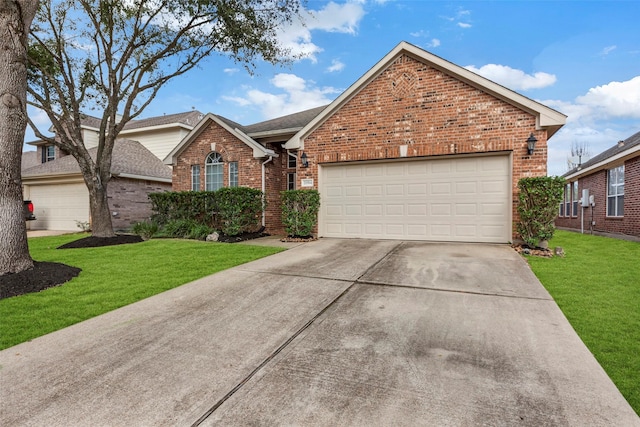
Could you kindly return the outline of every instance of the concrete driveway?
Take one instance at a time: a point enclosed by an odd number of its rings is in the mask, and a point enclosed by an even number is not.
[[[383,241],[322,239],[197,281],[55,333],[0,352],[0,425],[59,426],[321,425],[538,426],[640,426],[640,421],[583,344],[521,257],[507,246],[448,244]]]

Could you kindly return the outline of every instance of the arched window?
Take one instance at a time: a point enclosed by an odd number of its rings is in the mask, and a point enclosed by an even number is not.
[[[223,167],[222,158],[220,154],[216,152],[211,152],[207,157],[205,163],[205,191],[215,191],[223,187]]]

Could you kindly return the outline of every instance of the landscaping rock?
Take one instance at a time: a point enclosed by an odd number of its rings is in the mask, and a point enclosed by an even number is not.
[[[206,238],[206,241],[211,242],[217,242],[219,239],[219,233],[215,232],[211,233],[213,234],[209,234]]]

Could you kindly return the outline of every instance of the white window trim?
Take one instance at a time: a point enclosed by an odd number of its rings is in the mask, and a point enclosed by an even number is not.
[[[624,175],[624,165],[621,165],[607,170],[606,195],[607,195],[606,210],[606,217],[621,218],[624,216],[624,204],[621,208],[618,201],[621,196],[624,201],[624,190],[625,182],[618,183],[618,175],[621,170]],[[609,210],[609,199],[615,199],[615,213],[612,214]],[[615,183],[611,184],[611,175],[613,171],[615,174]],[[611,186],[616,189],[616,194],[610,194],[610,190]],[[623,189],[619,192],[621,187]],[[618,211],[622,210],[622,212]]]

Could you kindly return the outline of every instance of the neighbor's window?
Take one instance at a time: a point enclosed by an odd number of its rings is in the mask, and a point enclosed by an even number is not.
[[[296,173],[288,173],[287,176],[287,190],[295,190],[296,188]]]
[[[573,182],[572,203],[572,214],[575,218],[578,214],[578,181],[574,181],[576,182]]]
[[[222,158],[220,154],[216,152],[211,152],[207,157],[205,163],[205,191],[215,191],[223,187],[223,167]]]
[[[55,146],[53,145],[48,145],[43,147],[42,156],[42,163],[45,163],[49,161],[55,160]]]
[[[571,185],[572,184],[568,183],[565,188],[565,199],[564,197],[565,205],[565,216],[570,217],[571,213]]]
[[[192,165],[191,168],[191,190],[194,191],[199,191],[200,189],[200,165]]]
[[[607,216],[623,216],[624,208],[624,165],[608,170],[607,175]]]
[[[238,185],[238,162],[229,162],[229,187],[237,187]]]
[[[288,168],[296,168],[297,162],[297,153],[295,152],[288,152]]]

